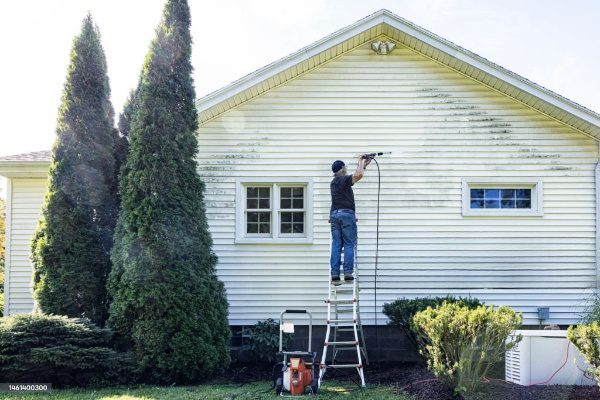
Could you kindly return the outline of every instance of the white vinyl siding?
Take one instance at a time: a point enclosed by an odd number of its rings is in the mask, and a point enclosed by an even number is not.
[[[33,311],[32,282],[32,265],[30,259],[30,242],[37,225],[46,188],[46,179],[22,179],[9,179],[9,186],[8,199],[9,207],[7,228],[9,231],[7,235],[7,262],[5,267],[7,272],[6,277],[5,288],[7,295],[5,299],[5,311],[8,311],[7,315],[12,315],[20,313],[29,313]]]
[[[218,273],[227,288],[231,324],[238,325],[277,316],[285,308],[309,308],[318,323],[323,323],[326,309],[322,303],[327,294],[330,225],[327,221],[330,204],[331,161],[342,158],[353,172],[356,153],[391,150],[392,155],[381,157],[381,200],[377,308],[397,298],[446,294],[477,297],[489,304],[507,305],[524,312],[525,323],[537,324],[537,307],[550,306],[550,323],[576,323],[585,299],[596,285],[594,168],[599,156],[596,141],[401,45],[388,56],[378,56],[366,44],[259,96],[214,119],[203,122],[199,130],[199,172],[206,184],[206,205],[215,251],[219,258]],[[307,244],[258,243],[236,244],[236,181],[270,181],[290,179],[313,179],[313,241]],[[544,181],[544,216],[505,218],[467,218],[462,215],[462,179],[494,179]],[[355,187],[359,233],[358,259],[361,273],[361,313],[364,324],[374,324],[374,273],[377,173],[374,163]],[[379,313],[378,323],[385,323],[385,318]]]

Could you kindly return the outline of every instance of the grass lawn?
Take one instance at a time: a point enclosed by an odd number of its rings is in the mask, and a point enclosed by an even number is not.
[[[35,400],[45,399],[66,400],[157,400],[161,399],[184,400],[198,399],[215,400],[244,400],[277,399],[274,389],[270,389],[271,381],[261,381],[243,385],[222,384],[218,385],[204,385],[184,387],[153,387],[149,386],[134,388],[113,388],[94,390],[83,390],[79,389],[65,390],[53,390],[51,394],[36,393],[32,394],[14,393],[0,393],[0,399],[12,399]],[[408,396],[399,394],[398,390],[388,386],[369,386],[364,390],[349,382],[338,383],[334,382],[325,382],[321,388],[318,399],[342,399],[346,400],[371,399],[385,400],[389,399],[400,400],[410,400]]]

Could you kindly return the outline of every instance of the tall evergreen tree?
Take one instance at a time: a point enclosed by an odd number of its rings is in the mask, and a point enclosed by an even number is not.
[[[83,21],[81,32],[74,40],[57,123],[57,137],[53,147],[48,186],[41,218],[32,242],[32,259],[34,266],[34,296],[40,309],[46,313],[88,318],[102,326],[108,317],[106,281],[111,267],[110,254],[117,211],[115,172],[115,147],[119,136],[114,126],[114,112],[109,99],[110,91],[106,61],[98,30],[89,14]]]
[[[126,163],[121,172],[120,188],[121,206],[112,256],[113,268],[109,281],[109,291],[112,297],[109,324],[135,353],[146,380],[163,383],[185,383],[206,379],[228,364],[230,333],[227,318],[227,302],[223,284],[217,279],[215,270],[216,260],[206,218],[203,197],[204,186],[196,171],[197,140],[195,134],[198,126],[191,63],[190,13],[186,0],[168,0],[142,71],[130,133],[130,147]]]
[[[117,158],[118,170],[125,163],[129,147],[129,134],[131,127],[131,122],[133,118],[136,107],[136,103],[137,91],[132,90],[124,105],[123,111],[119,116],[118,126],[120,134],[120,137],[117,144],[116,157]]]

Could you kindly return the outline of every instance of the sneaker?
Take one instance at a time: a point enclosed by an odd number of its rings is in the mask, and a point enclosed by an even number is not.
[[[331,279],[333,285],[340,285],[342,283],[339,276],[332,276]]]
[[[354,279],[355,278],[351,275],[353,274],[345,274],[344,277],[344,281],[348,283],[351,283]]]

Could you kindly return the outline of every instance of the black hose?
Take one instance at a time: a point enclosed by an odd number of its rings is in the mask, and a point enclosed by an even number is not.
[[[374,302],[375,324],[375,330],[376,348],[379,349],[378,336],[378,328],[377,305],[377,282],[378,260],[379,238],[379,232],[380,210],[380,190],[381,182],[380,169],[376,158],[371,158],[376,164],[378,172],[378,183],[377,196],[376,229],[376,242],[375,257],[374,280]]]

